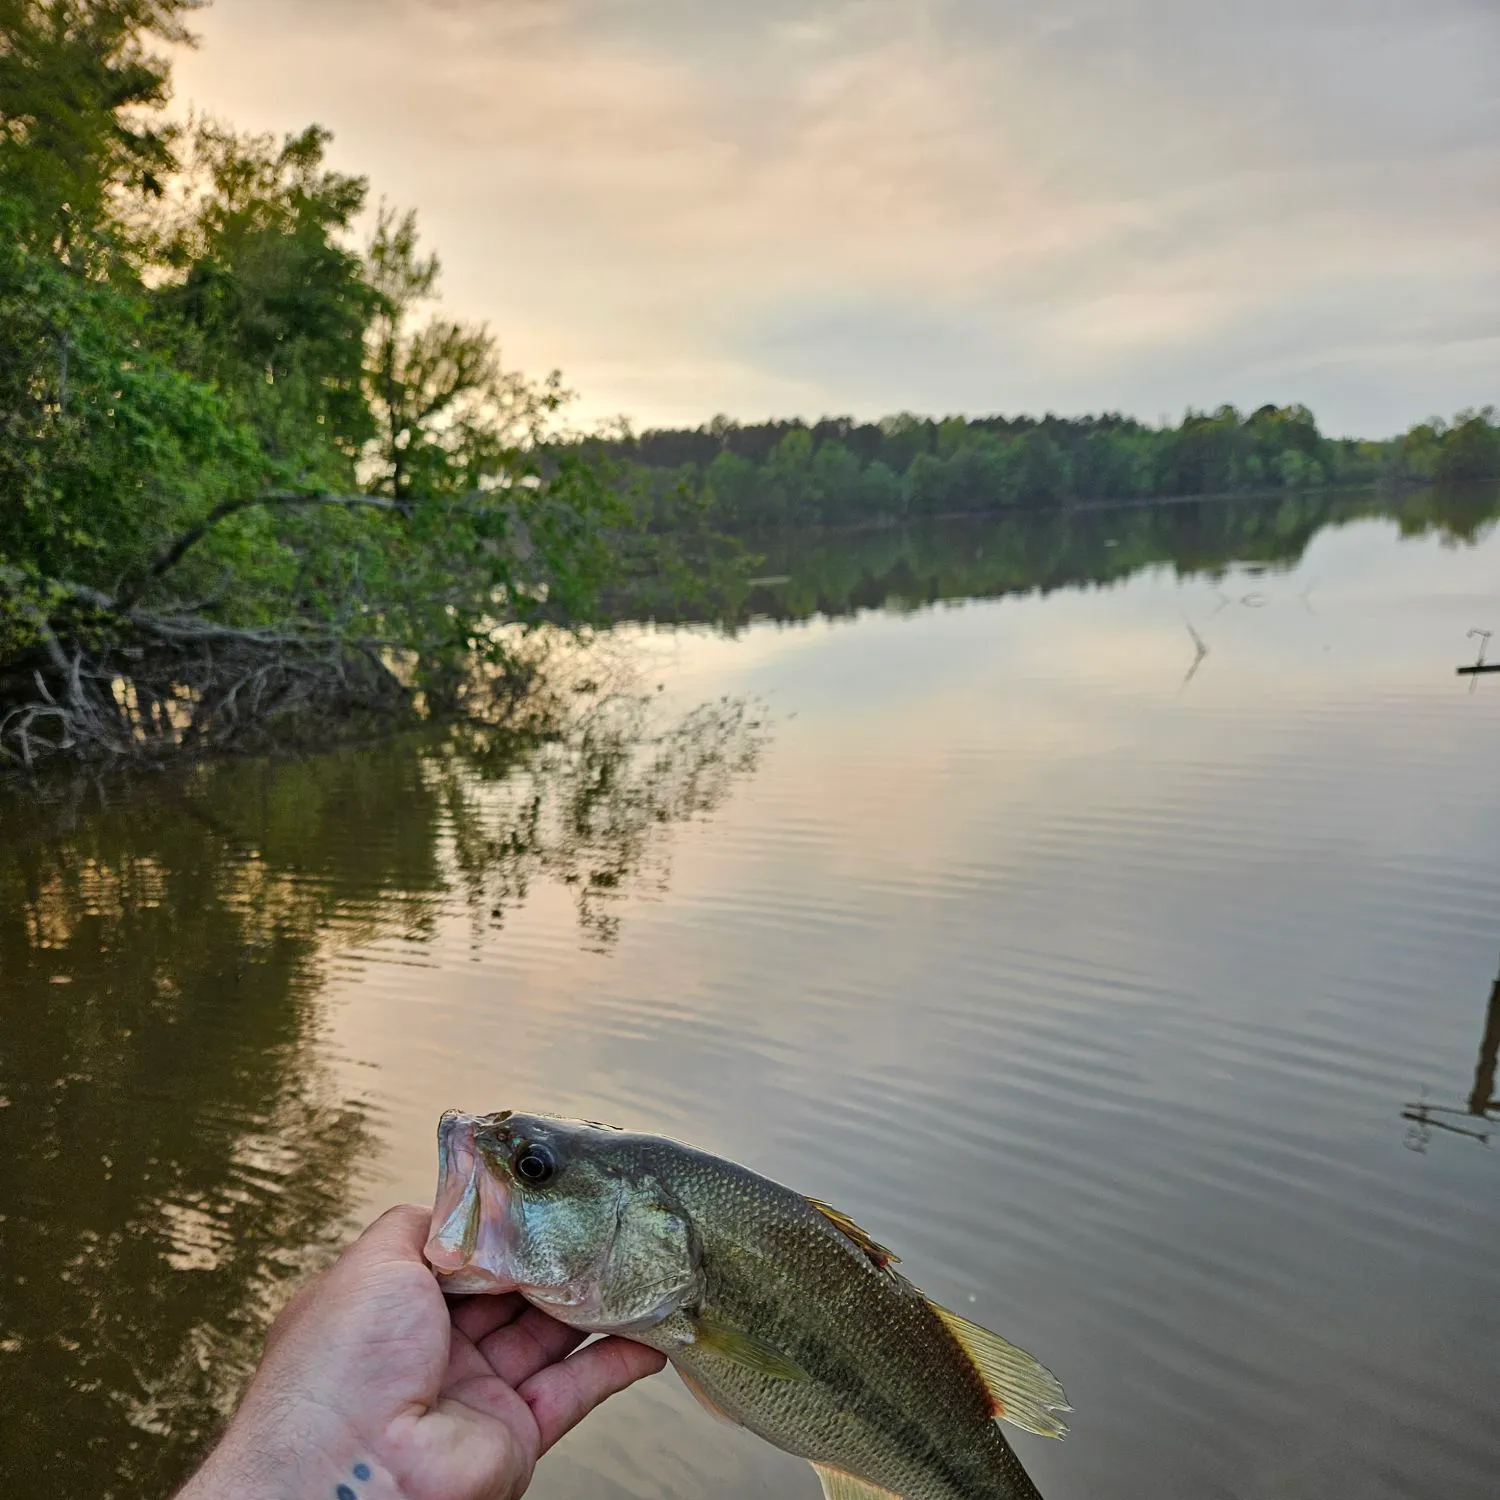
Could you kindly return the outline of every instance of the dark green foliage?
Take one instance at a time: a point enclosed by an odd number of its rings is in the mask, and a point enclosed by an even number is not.
[[[253,483],[258,465],[253,443],[218,390],[178,367],[153,344],[147,303],[136,289],[78,276],[17,231],[25,222],[23,205],[0,196],[0,538],[0,563],[17,563],[36,575],[106,588],[143,567],[180,520],[232,488]]]
[[[268,137],[240,137],[218,126],[203,126],[195,135],[184,184],[189,200],[152,248],[170,277],[154,301],[163,334],[174,338],[183,363],[233,397],[236,407],[255,428],[262,448],[293,478],[353,487],[353,461],[374,430],[363,392],[364,336],[380,300],[347,236],[367,197],[367,183],[324,168],[328,133],[314,126],[279,143]]]
[[[606,585],[643,570],[630,492],[602,450],[559,441],[557,418],[568,397],[555,375],[539,385],[503,370],[489,331],[415,314],[436,292],[438,261],[418,254],[415,222],[384,211],[366,255],[350,239],[368,184],[326,166],[327,133],[316,126],[282,140],[243,136],[211,122],[177,133],[163,121],[169,67],[151,48],[189,40],[181,25],[198,0],[0,0],[0,748],[29,760],[50,749],[121,749],[244,739],[298,714],[330,720],[361,706],[467,710],[512,697],[531,678],[503,627],[592,621]]]
[[[1500,477],[1500,432],[1493,407],[1482,412],[1461,415],[1456,425],[1442,435],[1433,467],[1433,478],[1446,483],[1462,483]]]
[[[918,517],[1202,495],[1284,493],[1390,481],[1458,480],[1500,474],[1500,434],[1493,409],[1461,416],[1453,428],[1436,421],[1386,444],[1324,438],[1307,407],[1265,405],[1246,417],[1228,405],[1210,413],[1189,412],[1176,427],[1154,428],[1116,414],[1071,419],[993,418],[928,420],[907,414],[864,425],[846,419],[739,426],[722,417],[695,431],[649,432],[617,442],[611,451],[636,467],[653,496],[652,526],[672,530],[683,492],[697,494],[715,523],[732,530],[762,530],[789,524],[846,525]]]
[[[168,64],[149,50],[152,41],[180,43],[189,39],[180,18],[201,6],[204,0],[0,0],[0,181],[30,209],[20,231],[76,266],[100,246],[99,230],[109,225],[118,189],[158,195],[173,166],[170,129],[149,112],[168,98]]]

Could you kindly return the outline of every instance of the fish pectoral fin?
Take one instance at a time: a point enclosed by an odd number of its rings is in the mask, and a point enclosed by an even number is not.
[[[1059,1380],[1032,1356],[997,1335],[930,1301],[930,1306],[971,1359],[995,1402],[995,1416],[1036,1435],[1061,1438],[1068,1428],[1052,1413],[1071,1410]]]
[[[694,1320],[695,1342],[741,1365],[775,1379],[798,1381],[808,1379],[808,1374],[791,1357],[754,1335],[700,1314]]]
[[[825,1500],[901,1500],[895,1493],[854,1477],[842,1471],[814,1463],[813,1467],[821,1483]]]

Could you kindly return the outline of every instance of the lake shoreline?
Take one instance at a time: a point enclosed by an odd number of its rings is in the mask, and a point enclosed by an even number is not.
[[[880,532],[920,523],[1002,519],[1009,517],[1033,519],[1210,504],[1256,503],[1279,498],[1297,499],[1363,495],[1392,500],[1433,487],[1430,480],[1401,477],[1377,484],[1362,482],[1307,487],[1205,492],[1201,494],[1072,501],[1060,504],[1006,506],[984,510],[960,510],[918,515],[888,516],[841,524],[810,524],[795,529],[822,536]],[[783,534],[786,528],[767,530],[738,530],[727,533],[747,542]],[[1484,482],[1476,482],[1475,488],[1488,488]]]
[[[831,618],[897,601],[916,609],[952,596],[999,597],[1034,587],[1055,588],[1111,582],[1177,555],[1176,567],[1211,571],[1238,558],[1273,564],[1293,561],[1316,530],[1359,514],[1386,515],[1402,527],[1437,525],[1465,537],[1500,508],[1493,485],[1436,491],[1415,516],[1407,513],[1427,486],[1330,486],[1298,491],[1223,492],[1155,500],[1135,499],[902,518],[844,526],[814,526],[742,536],[759,576],[731,579],[710,597],[669,610],[632,612],[627,601],[611,617],[610,628],[637,623],[661,627],[708,626],[731,632],[766,615],[789,623],[821,615]],[[378,702],[352,703],[349,712],[315,694],[305,712],[291,713],[244,738],[221,741],[175,730],[172,714],[187,718],[165,692],[148,734],[88,745],[66,745],[28,767],[16,757],[0,762],[0,783],[34,784],[39,778],[155,771],[225,758],[299,758],[472,723],[541,739],[556,716],[558,689],[542,663],[522,663],[517,677],[487,706],[498,713],[437,712],[414,686],[399,683]],[[1061,526],[1068,529],[1070,568],[1044,562]],[[1194,542],[1185,551],[1179,518],[1200,510],[1204,519],[1193,526]],[[121,677],[114,695],[131,690]]]

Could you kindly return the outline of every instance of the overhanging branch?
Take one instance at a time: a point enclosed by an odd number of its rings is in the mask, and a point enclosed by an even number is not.
[[[345,508],[363,507],[406,514],[407,508],[390,499],[366,494],[334,495],[321,492],[269,491],[256,496],[231,498],[220,502],[200,521],[182,533],[150,566],[139,584],[124,591],[117,602],[117,608],[129,609],[153,583],[171,571],[211,529],[232,515],[257,506],[288,506],[321,505]]]
[[[111,607],[122,610],[129,610],[152,585],[172,570],[213,528],[232,515],[258,506],[289,507],[318,505],[339,508],[363,508],[396,513],[405,518],[411,515],[412,503],[364,493],[350,494],[277,490],[253,496],[237,497],[218,502],[205,517],[178,536],[147,569],[140,582],[123,590]],[[507,494],[504,488],[474,489],[452,498],[454,508],[477,514]]]

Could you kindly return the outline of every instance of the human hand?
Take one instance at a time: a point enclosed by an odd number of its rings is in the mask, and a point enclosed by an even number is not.
[[[663,1367],[663,1355],[613,1336],[574,1353],[586,1335],[558,1323],[513,1294],[446,1300],[422,1255],[430,1214],[405,1204],[385,1213],[325,1272],[297,1293],[272,1326],[261,1363],[223,1440],[178,1500],[478,1500],[513,1500],[525,1492],[538,1458],[604,1399]]]

